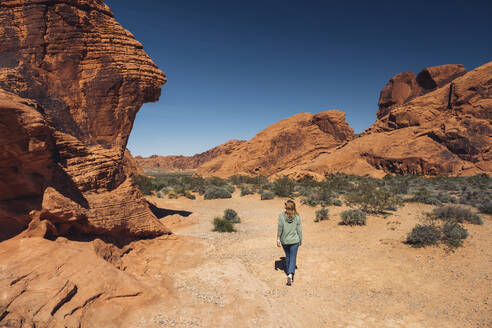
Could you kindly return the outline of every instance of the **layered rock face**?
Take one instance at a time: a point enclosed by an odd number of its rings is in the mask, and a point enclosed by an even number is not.
[[[115,21],[110,10],[102,1],[72,0],[43,1],[39,0],[5,0],[0,3],[0,86],[0,105],[2,109],[0,144],[2,148],[0,163],[1,186],[0,195],[0,225],[8,227],[1,238],[6,238],[26,227],[31,218],[52,220],[61,234],[74,233],[107,234],[116,238],[159,235],[167,231],[149,210],[145,201],[125,173],[123,163],[126,144],[137,112],[143,103],[157,100],[165,77],[146,54],[138,41]]]
[[[195,170],[200,166],[209,161],[221,155],[227,155],[236,150],[239,146],[245,142],[241,140],[230,140],[223,144],[198,154],[191,156],[174,155],[164,156],[153,155],[149,157],[143,157],[139,156],[135,157],[136,161],[141,167],[152,168],[157,168],[174,171],[180,171]]]
[[[402,81],[402,74],[395,76],[381,93],[378,120],[360,136],[342,147],[321,155],[313,161],[307,161],[286,173],[301,172],[315,174],[342,172],[356,174],[368,174],[381,177],[389,173],[404,174],[445,175],[472,175],[481,173],[492,174],[492,61],[463,75],[461,65],[447,65],[429,68],[422,71],[417,77],[421,84],[434,87],[421,96],[415,89],[399,87],[397,81]],[[409,90],[404,95],[392,89]],[[388,94],[392,94],[392,100],[388,101]],[[417,84],[412,82],[406,86]],[[392,103],[386,107],[381,105]]]
[[[353,131],[345,120],[345,113],[337,110],[330,110],[315,115],[307,113],[298,114],[271,125],[259,133],[252,139],[242,144],[232,152],[215,158],[199,167],[197,174],[204,176],[228,177],[235,174],[250,175],[264,175],[269,176],[282,171],[291,169],[306,160],[313,160],[321,154],[353,138]]]
[[[444,65],[426,68],[421,71],[416,78],[413,72],[408,72],[397,74],[392,78],[381,92],[378,104],[379,109],[376,117],[380,118],[389,113],[390,109],[396,105],[401,105],[416,97],[432,91],[445,85],[456,78],[465,74],[467,70],[461,65],[452,64],[450,65]]]

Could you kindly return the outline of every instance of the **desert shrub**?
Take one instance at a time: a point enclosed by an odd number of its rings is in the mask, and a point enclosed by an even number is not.
[[[167,193],[167,197],[170,199],[176,199],[178,198],[178,194],[173,190]]]
[[[441,232],[437,226],[430,224],[425,224],[423,225],[417,224],[407,236],[406,242],[414,247],[420,247],[438,244],[441,236]]]
[[[273,182],[272,189],[273,192],[277,195],[281,197],[289,197],[293,194],[295,185],[295,182],[290,179],[289,177],[285,176],[280,178],[279,178]]]
[[[346,225],[365,225],[366,223],[366,216],[365,212],[359,209],[354,209],[350,210],[342,211],[341,216],[342,219],[341,224]]]
[[[441,228],[442,234],[442,242],[451,248],[456,248],[462,246],[464,238],[465,240],[468,236],[468,232],[463,226],[456,222],[445,222]]]
[[[368,179],[360,181],[354,189],[345,194],[345,201],[348,206],[352,207],[356,207],[366,212],[380,213],[389,208],[395,208],[401,204],[401,201],[398,196],[391,192],[388,188],[379,186],[374,182]]]
[[[213,221],[214,228],[213,231],[222,232],[234,232],[235,230],[232,222],[224,218],[219,217],[215,217]]]
[[[204,196],[204,199],[208,200],[211,199],[220,199],[231,198],[232,196],[230,192],[226,189],[222,187],[212,186],[211,186],[206,189]]]
[[[235,187],[232,185],[226,184],[228,185],[223,186],[223,188],[225,188],[228,192],[233,193],[235,191]]]
[[[269,191],[262,191],[260,194],[261,200],[270,200],[274,198],[275,196],[275,194]]]
[[[247,195],[254,194],[254,190],[247,186],[242,186],[240,190],[241,191],[240,195],[243,196]]]
[[[481,203],[478,206],[478,208],[481,213],[488,214],[492,214],[492,199],[488,199],[486,200],[485,200]]]
[[[302,198],[301,200],[301,204],[309,205],[310,206],[314,207],[319,204],[318,202],[311,197],[307,197],[309,198]]]
[[[329,212],[327,208],[323,207],[322,208],[316,211],[315,213],[316,219],[315,217],[315,222],[317,222],[323,220],[328,220],[329,216]]]
[[[252,185],[258,188],[262,186],[263,185],[268,184],[268,178],[264,176],[256,176],[252,177],[243,175],[234,175],[229,178],[230,183],[237,186],[244,184]]]
[[[301,199],[301,203],[309,205],[314,207],[314,206],[318,205],[327,206],[332,205],[335,200],[337,196],[333,191],[325,187],[320,187],[322,188],[311,189],[309,194],[305,198]]]
[[[409,187],[409,180],[410,180],[409,176],[395,175],[391,175],[387,174],[383,179],[385,185],[392,193],[397,194],[404,194],[408,193]]]
[[[155,188],[151,178],[148,177],[143,175],[137,175],[132,177],[133,182],[137,185],[141,192],[145,195],[151,195],[153,190],[155,190]]]
[[[189,199],[194,200],[196,199],[196,196],[190,192],[186,190],[183,192],[183,196],[184,196]]]
[[[457,203],[458,201],[458,200],[447,192],[445,191],[440,191],[437,195],[437,199],[442,203]]]
[[[433,209],[432,214],[437,218],[446,221],[455,221],[461,223],[465,221],[470,223],[479,225],[483,224],[483,220],[479,215],[464,207],[458,206],[446,205],[448,206],[443,206]]]
[[[240,218],[235,210],[231,209],[227,209],[224,211],[224,215],[223,217],[228,220],[232,222],[233,223],[240,223]]]
[[[430,191],[427,188],[423,187],[417,190],[414,194],[412,198],[408,199],[408,201],[413,202],[418,202],[426,204],[436,205],[440,205],[441,203],[436,194]]]
[[[342,201],[339,199],[337,198],[332,200],[332,205],[337,206],[342,206]]]
[[[325,174],[325,180],[321,184],[322,187],[335,191],[338,193],[343,194],[353,189],[356,184],[360,181],[372,179],[364,175],[363,177],[354,175],[350,175],[342,173],[335,173],[333,174]]]

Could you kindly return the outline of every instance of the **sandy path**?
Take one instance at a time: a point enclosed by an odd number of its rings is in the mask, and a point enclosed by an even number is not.
[[[171,291],[173,297],[167,302],[160,301],[150,307],[149,315],[140,321],[139,326],[174,327],[492,327],[492,290],[491,217],[486,215],[484,226],[466,225],[471,237],[465,241],[465,247],[449,254],[441,248],[412,249],[401,242],[417,221],[416,214],[433,207],[419,204],[408,204],[386,219],[369,215],[366,227],[347,227],[338,225],[340,213],[345,207],[330,207],[330,220],[313,223],[315,209],[307,206],[297,206],[303,221],[304,241],[299,250],[295,284],[290,287],[285,285],[285,274],[274,265],[283,255],[283,249],[275,247],[276,221],[284,200],[261,201],[256,194],[227,200],[174,200],[151,198],[161,208],[191,211],[191,215],[172,228],[182,246],[168,252],[166,256],[153,254],[155,261],[167,261],[167,267],[155,275],[155,280]],[[234,208],[242,219],[237,233],[211,233],[213,217],[222,213],[225,208]],[[173,218],[167,217],[162,220],[172,225]],[[147,258],[151,272],[153,262]],[[183,225],[188,220],[197,224]],[[149,248],[148,255],[156,248]]]

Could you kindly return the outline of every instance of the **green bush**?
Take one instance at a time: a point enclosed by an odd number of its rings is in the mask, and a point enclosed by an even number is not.
[[[267,191],[263,191],[260,193],[261,199],[262,200],[270,200],[274,198],[275,196],[275,194],[271,192]]]
[[[214,228],[213,231],[222,232],[234,232],[235,230],[232,222],[224,218],[219,217],[215,217],[213,221]]]
[[[354,209],[350,210],[342,211],[341,216],[342,219],[341,224],[346,225],[365,225],[366,223],[366,216],[365,212],[359,209]]]
[[[315,222],[317,222],[323,220],[328,220],[329,216],[329,212],[327,208],[323,207],[322,208],[316,211],[315,213],[316,219],[315,217]]]
[[[407,236],[406,242],[414,247],[420,247],[439,244],[438,243],[440,239],[441,235],[439,228],[434,225],[430,224],[423,225],[417,224]]]
[[[341,200],[337,198],[338,199],[334,199],[332,202],[332,205],[337,206],[342,206],[342,202]]]
[[[442,203],[456,203],[458,202],[457,198],[454,197],[447,192],[445,191],[440,191],[437,195],[437,199]]]
[[[312,189],[307,196],[307,197],[302,199],[301,202],[308,205],[313,206],[319,205],[326,206],[333,205],[336,200],[337,194],[325,186],[320,188]]]
[[[492,199],[487,199],[489,200],[484,200],[483,202],[478,205],[478,208],[481,213],[488,214],[492,214]]]
[[[436,208],[432,211],[432,215],[439,219],[444,220],[451,220],[455,221],[459,223],[463,223],[465,221],[470,223],[479,225],[483,224],[483,220],[480,216],[468,209],[460,206],[446,205],[448,206],[444,206]]]
[[[246,186],[242,186],[240,190],[241,190],[241,194],[239,195],[243,196],[247,195],[254,194],[254,190]]]
[[[352,207],[356,207],[366,212],[380,213],[389,208],[395,208],[401,204],[401,200],[387,188],[378,186],[376,183],[370,180],[361,180],[354,189],[345,194],[345,201],[348,206]]]
[[[442,240],[448,247],[452,248],[456,248],[462,246],[464,238],[465,240],[468,236],[468,232],[463,226],[456,222],[445,222],[441,229],[442,233]]]
[[[222,199],[231,198],[232,196],[230,192],[226,189],[222,187],[212,186],[211,186],[206,189],[204,196],[204,199],[208,200],[211,199]]]
[[[289,177],[285,176],[274,181],[272,187],[272,191],[277,195],[281,197],[289,197],[293,194],[295,186],[295,182],[290,179]]]
[[[412,198],[408,199],[408,201],[412,202],[416,202],[433,205],[440,205],[441,203],[436,194],[431,192],[427,188],[423,187],[417,190],[417,191]]]
[[[132,177],[133,182],[138,186],[143,195],[151,195],[153,190],[156,190],[152,181],[152,179],[146,176],[142,175],[137,175]]]
[[[173,190],[167,193],[168,199],[176,199],[178,198],[178,194]]]
[[[190,192],[188,191],[184,191],[183,196],[184,196],[189,199],[194,200],[196,199],[196,196]]]
[[[231,209],[226,209],[224,212],[224,217],[225,219],[230,221],[233,223],[240,223],[240,218],[235,210]]]

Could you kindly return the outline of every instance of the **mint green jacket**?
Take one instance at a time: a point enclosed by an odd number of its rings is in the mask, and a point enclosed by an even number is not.
[[[286,219],[287,216],[285,212],[284,212],[279,215],[278,220],[278,224],[277,237],[279,238],[282,245],[290,245],[298,243],[302,243],[302,232],[301,217],[297,214],[292,219]]]

